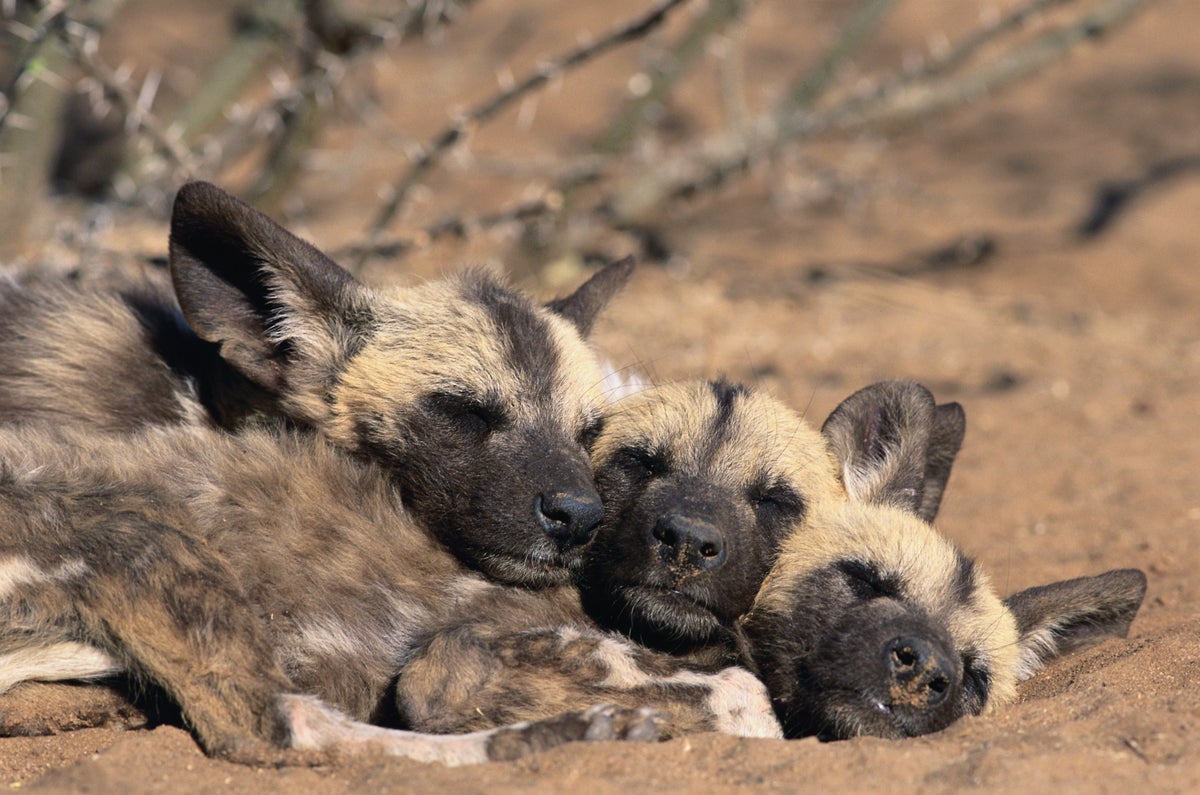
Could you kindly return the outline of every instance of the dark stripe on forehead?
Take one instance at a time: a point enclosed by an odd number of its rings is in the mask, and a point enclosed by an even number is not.
[[[717,416],[714,422],[714,427],[721,425],[727,425],[732,415],[734,404],[736,397],[748,395],[748,390],[743,384],[732,384],[721,381],[713,381],[711,385],[718,407]]]
[[[951,585],[950,597],[955,605],[967,604],[973,597],[977,589],[976,571],[975,562],[959,550],[956,550],[957,563],[954,579]]]
[[[533,398],[547,399],[552,397],[560,362],[559,352],[549,325],[534,302],[518,292],[499,283],[489,274],[479,273],[471,284],[469,297],[485,309],[496,326],[507,356],[507,361],[495,363],[497,367],[509,367],[519,375],[529,391],[526,395],[506,396],[514,400]]]
[[[727,441],[732,430],[735,405],[739,397],[744,397],[748,394],[748,390],[744,385],[731,383],[723,381],[711,381],[710,387],[716,400],[716,411],[710,423],[706,440],[708,444],[705,453],[706,459],[710,459],[717,454],[722,444]]]

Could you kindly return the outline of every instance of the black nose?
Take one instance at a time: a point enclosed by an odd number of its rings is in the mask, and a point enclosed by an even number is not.
[[[541,493],[536,499],[535,510],[537,518],[545,532],[558,546],[561,551],[586,545],[592,538],[603,517],[603,507],[597,495],[568,491],[554,491]]]
[[[937,645],[919,637],[903,636],[890,640],[886,650],[886,663],[892,686],[889,690],[892,696],[892,706],[920,710],[935,707],[945,699],[952,689],[952,683],[958,675],[957,670],[949,656],[940,650]]]
[[[669,565],[690,567],[702,571],[716,569],[723,565],[727,557],[724,539],[717,528],[706,522],[687,515],[672,513],[659,517],[652,529],[652,536],[658,542],[660,555]]]

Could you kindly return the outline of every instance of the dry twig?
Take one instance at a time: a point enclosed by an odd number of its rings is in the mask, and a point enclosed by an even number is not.
[[[637,225],[658,211],[664,204],[693,196],[716,187],[775,153],[781,145],[836,130],[844,132],[872,124],[922,118],[972,101],[987,92],[1034,73],[1086,41],[1093,40],[1112,30],[1151,0],[1104,0],[1076,17],[1071,23],[1043,34],[973,69],[938,80],[969,61],[987,44],[1018,29],[1024,21],[1057,0],[1031,0],[1026,5],[966,38],[962,43],[920,69],[900,75],[819,111],[808,111],[789,104],[758,117],[737,134],[715,136],[663,162],[656,170],[640,177],[604,205],[616,225]]]
[[[369,235],[373,242],[388,227],[407,199],[413,187],[458,142],[463,138],[472,126],[483,123],[523,97],[569,71],[622,44],[638,39],[662,24],[669,12],[687,0],[662,0],[644,14],[617,27],[604,36],[539,66],[532,74],[476,106],[458,118],[427,145],[396,184],[391,195],[370,226]]]
[[[61,39],[72,57],[88,75],[100,83],[119,106],[133,127],[147,136],[156,148],[172,162],[185,178],[195,174],[199,162],[175,133],[163,127],[155,117],[123,80],[119,79],[114,71],[102,62],[96,55],[95,32],[77,23],[68,23],[63,29]]]
[[[22,36],[25,41],[24,49],[14,61],[9,77],[0,93],[0,131],[4,128],[6,123],[18,104],[21,87],[27,82],[43,45],[62,28],[66,21],[69,3],[52,3],[37,10],[41,19]]]

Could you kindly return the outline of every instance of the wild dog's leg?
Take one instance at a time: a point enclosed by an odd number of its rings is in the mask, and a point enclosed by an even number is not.
[[[397,682],[397,707],[409,726],[423,731],[458,732],[494,727],[521,720],[535,720],[596,703],[615,703],[629,708],[649,707],[663,714],[665,735],[672,736],[701,731],[718,731],[743,736],[777,737],[782,735],[764,686],[746,670],[732,666],[710,673],[691,669],[680,659],[641,648],[615,635],[560,626],[511,632],[496,631],[483,622],[462,624],[432,636],[404,668]]]
[[[271,746],[285,744],[289,732],[276,702],[290,685],[276,663],[266,632],[227,565],[200,542],[172,526],[128,509],[129,495],[70,501],[57,494],[37,493],[9,483],[0,492],[6,499],[0,503],[0,560],[22,572],[0,589],[0,672],[6,685],[20,679],[83,677],[120,670],[156,683],[175,699],[202,746],[211,754],[247,760],[273,757]]]
[[[612,705],[602,705],[545,719],[464,734],[438,735],[389,729],[353,721],[314,698],[307,696],[284,696],[282,706],[292,731],[292,747],[301,750],[320,750],[338,754],[381,753],[454,766],[494,761],[507,761],[573,741],[621,740],[650,742],[660,739],[661,716],[649,709],[626,709]]]

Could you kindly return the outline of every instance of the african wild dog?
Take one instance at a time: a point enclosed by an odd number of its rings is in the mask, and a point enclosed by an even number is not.
[[[957,718],[1012,701],[1018,680],[1028,677],[1050,657],[1126,631],[1142,600],[1146,578],[1137,570],[1122,570],[1027,590],[1001,601],[977,566],[930,526],[964,429],[960,407],[936,405],[926,390],[910,382],[876,384],[848,398],[828,419],[811,462],[824,461],[826,469],[789,485],[796,505],[769,574],[748,610],[732,622],[740,661],[764,682],[776,718],[762,713],[763,694],[723,665],[722,655],[662,655],[588,624],[579,606],[559,592],[522,593],[511,588],[462,605],[449,622],[435,628],[397,679],[397,700],[411,726],[432,731],[467,731],[548,714],[595,701],[651,706],[665,715],[667,734],[713,729],[747,735],[817,735],[831,740],[865,733],[897,738],[939,730]],[[607,526],[652,507],[688,467],[709,416],[680,388],[660,407],[697,434],[690,437],[654,406],[622,409],[624,429],[610,421],[596,447],[639,451],[598,460],[598,481],[604,491],[606,465],[639,467],[636,488],[621,474],[620,500],[607,493]],[[647,613],[656,633],[663,633],[679,615],[678,630],[688,633],[694,616],[712,608],[708,592],[670,594],[669,586],[649,604],[640,598],[621,601],[624,608]],[[811,446],[815,439],[785,424],[775,441]],[[634,522],[638,535],[662,541],[658,520]],[[785,454],[753,450],[750,464],[776,465]],[[738,469],[729,455],[716,455],[710,473]],[[698,626],[724,626],[729,617],[718,611]],[[739,497],[762,494],[761,483]],[[618,591],[632,587],[610,578]],[[735,414],[744,396],[727,408]]]
[[[122,673],[158,686],[172,698],[207,753],[255,763],[274,759],[277,747],[352,752],[365,745],[412,757],[459,763],[511,756],[573,739],[652,739],[659,735],[656,715],[613,707],[579,710],[541,722],[453,740],[398,734],[353,722],[386,717],[385,694],[421,628],[459,600],[490,589],[505,590],[464,566],[407,515],[386,472],[374,463],[354,459],[309,434],[249,429],[235,436],[190,426],[150,429],[138,434],[112,435],[32,424],[0,430],[0,692],[24,680],[85,679]]]
[[[791,534],[748,615],[738,622],[749,665],[767,684],[786,736],[816,735],[830,739],[865,734],[900,738],[939,730],[958,718],[1010,702],[1016,696],[1016,684],[1036,672],[1046,660],[1112,636],[1125,636],[1145,594],[1146,580],[1143,572],[1127,569],[1032,588],[999,600],[980,567],[930,527],[930,495],[938,499],[946,477],[930,475],[952,464],[936,439],[948,426],[927,423],[933,401],[920,398],[916,385],[899,383],[884,391],[864,389],[843,402],[822,428],[842,466],[846,498],[814,503],[808,532]],[[909,442],[927,435],[926,453]]]
[[[601,370],[580,335],[587,335],[598,312],[630,277],[631,260],[607,266],[573,294],[543,307],[480,269],[406,289],[383,291],[366,287],[316,249],[213,185],[192,182],[179,190],[171,221],[170,266],[175,295],[148,285],[101,291],[65,284],[0,284],[0,416],[7,422],[44,420],[118,432],[162,424],[214,425],[232,430],[279,417],[389,471],[412,512],[466,562],[501,580],[536,585],[564,582],[603,514],[584,447],[596,432],[603,403]]]

